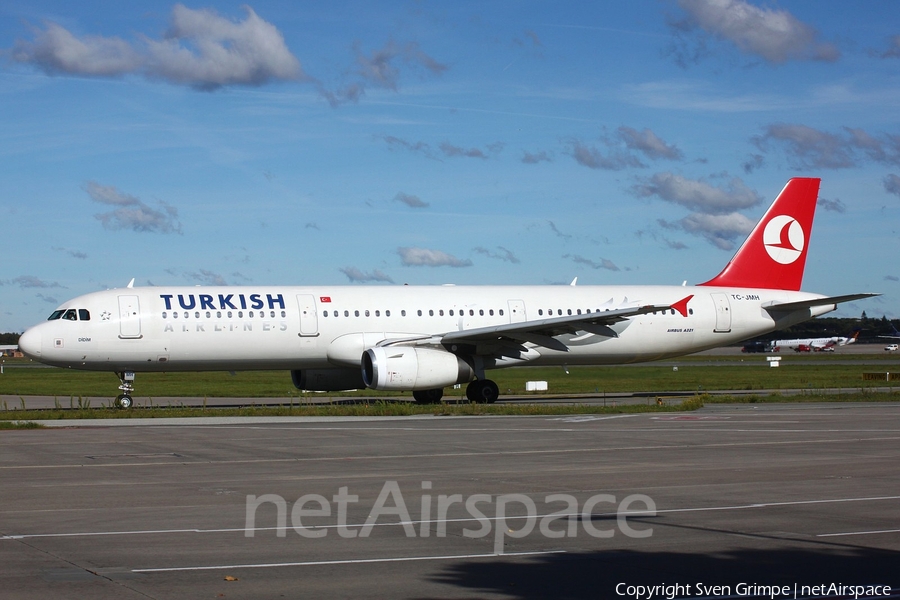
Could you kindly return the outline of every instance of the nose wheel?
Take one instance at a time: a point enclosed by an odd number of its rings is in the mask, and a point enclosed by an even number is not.
[[[131,408],[133,405],[132,393],[134,389],[134,383],[135,376],[134,372],[121,372],[117,374],[120,380],[121,384],[119,388],[123,393],[117,396],[114,403],[115,407],[124,409]]]

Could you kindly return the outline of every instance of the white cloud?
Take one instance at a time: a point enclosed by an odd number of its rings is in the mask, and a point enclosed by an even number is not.
[[[439,250],[413,247],[401,247],[397,251],[401,258],[401,261],[404,266],[427,266],[436,267],[440,266],[461,267],[468,267],[473,265],[472,261],[467,259],[463,260]]]
[[[724,189],[699,180],[691,180],[679,175],[667,172],[656,174],[633,187],[633,192],[640,197],[656,196],[663,200],[681,205],[692,210],[718,214],[727,213],[739,209],[753,207],[762,201],[761,197],[747,186],[738,178],[732,178]]]
[[[400,192],[395,196],[394,200],[413,208],[424,208],[429,206],[429,203],[422,200],[417,196]]]
[[[45,289],[50,288],[63,288],[63,286],[57,282],[46,282],[35,276],[27,275],[23,275],[10,280],[0,280],[0,285],[16,285],[22,289],[35,288],[41,288]]]
[[[80,40],[63,27],[51,22],[46,25],[46,29],[38,32],[34,42],[18,41],[12,51],[12,58],[18,62],[33,63],[49,74],[72,74],[105,77],[119,76],[137,71],[142,68],[142,57],[125,41],[116,37],[86,36]]]
[[[660,225],[672,229],[679,229],[692,234],[701,236],[717,247],[724,250],[731,250],[736,246],[735,242],[746,237],[753,229],[755,222],[740,213],[720,214],[715,215],[700,213],[694,213],[674,223],[666,223],[661,221]]]
[[[113,186],[105,186],[91,180],[82,187],[95,202],[119,207],[111,211],[94,215],[105,228],[110,230],[129,229],[137,232],[182,233],[181,224],[178,220],[178,212],[176,208],[164,202],[160,202],[160,209],[153,209],[136,197],[121,192]]]
[[[483,247],[478,247],[474,248],[474,251],[488,257],[516,264],[521,262],[519,258],[515,256],[513,252],[506,248],[501,246],[497,246],[498,253]]]
[[[250,7],[245,6],[246,18],[241,21],[232,21],[208,9],[193,10],[177,3],[173,8],[170,26],[163,39],[157,40],[144,36],[138,42],[130,43],[116,37],[86,36],[79,38],[52,21],[31,42],[19,41],[12,50],[12,58],[19,62],[33,64],[47,73],[111,77],[135,74],[207,90],[233,85],[261,85],[275,79],[295,80],[304,77],[299,61],[290,53],[278,28],[259,17]]]
[[[365,272],[355,267],[345,267],[338,270],[346,275],[351,282],[362,282],[375,281],[389,283],[394,283],[393,279],[388,275],[377,269],[370,273]]]
[[[839,58],[841,52],[832,44],[820,42],[818,33],[815,29],[799,20],[787,11],[757,7],[743,0],[679,0],[678,4],[687,14],[686,21],[674,24],[676,29],[685,32],[698,27],[708,35],[731,43],[743,53],[758,56],[771,63],[780,64],[790,60],[817,60],[833,62]],[[709,53],[702,38],[695,42],[699,46],[689,53],[695,58]],[[688,57],[686,52],[682,52],[680,59],[683,63]]]
[[[667,144],[652,131],[646,128],[640,132],[632,128],[623,126],[618,128],[617,132],[618,136],[626,145],[629,149],[639,151],[651,159],[658,159],[681,160],[684,154],[674,145]]]
[[[228,284],[222,275],[205,269],[200,269],[199,272],[193,272],[185,273],[185,275],[188,279],[202,283],[202,284],[218,286],[227,286]]]
[[[890,193],[895,195],[900,196],[900,177],[894,174],[889,174],[884,178],[883,182],[885,190]]]
[[[588,259],[579,255],[570,255],[566,254],[561,258],[567,258],[578,264],[583,264],[592,268],[593,269],[604,269],[612,271],[620,271],[620,268],[608,259],[602,258],[598,261]]]
[[[900,136],[887,134],[877,139],[861,129],[844,127],[842,133],[835,134],[815,129],[804,125],[779,123],[766,126],[765,133],[750,140],[761,150],[766,151],[772,143],[782,145],[792,167],[800,169],[835,169],[856,167],[863,157],[879,163],[891,165],[900,165]]]

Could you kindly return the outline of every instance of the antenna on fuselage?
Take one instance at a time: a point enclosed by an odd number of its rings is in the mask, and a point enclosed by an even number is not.
[[[129,288],[133,288],[134,286],[135,278],[132,278],[131,280],[126,287]]]
[[[574,287],[575,285],[576,287],[577,280],[577,276],[576,276],[569,285]]]

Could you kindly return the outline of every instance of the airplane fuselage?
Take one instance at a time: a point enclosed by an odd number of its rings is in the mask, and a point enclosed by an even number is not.
[[[362,353],[368,348],[386,340],[422,339],[443,333],[641,305],[671,305],[688,296],[685,316],[672,309],[640,315],[611,326],[606,335],[583,331],[555,336],[566,348],[558,349],[525,342],[526,352],[514,357],[491,359],[486,369],[525,364],[550,365],[615,364],[648,361],[678,356],[736,342],[770,332],[833,310],[833,305],[795,311],[776,321],[762,305],[821,298],[815,294],[780,290],[674,286],[488,286],[281,287],[255,286],[251,287],[156,287],[116,289],[79,296],[60,307],[56,318],[30,329],[20,344],[46,364],[79,369],[118,372],[359,368]]]

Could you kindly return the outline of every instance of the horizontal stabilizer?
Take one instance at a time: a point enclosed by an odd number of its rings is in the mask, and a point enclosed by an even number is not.
[[[857,294],[818,298],[800,301],[783,303],[777,303],[763,306],[764,309],[770,312],[789,312],[800,309],[839,304],[843,303],[881,295],[877,293],[863,293]]]

